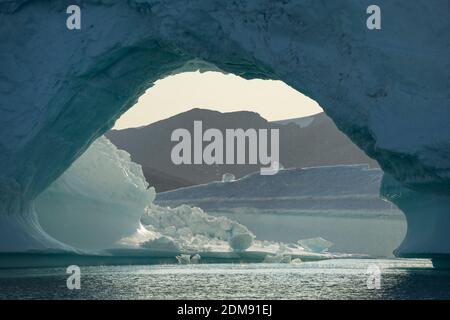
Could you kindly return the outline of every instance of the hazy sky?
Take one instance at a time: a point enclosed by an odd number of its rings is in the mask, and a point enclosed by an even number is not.
[[[171,76],[156,82],[139,100],[137,104],[130,109],[117,120],[114,129],[120,129],[145,125],[164,119],[196,107],[226,112],[247,110],[256,112],[269,121],[301,117],[315,114],[322,111],[319,105],[313,100],[296,91],[281,81],[263,80],[247,80],[231,74],[227,75],[216,72],[201,73],[197,72],[189,72]]]

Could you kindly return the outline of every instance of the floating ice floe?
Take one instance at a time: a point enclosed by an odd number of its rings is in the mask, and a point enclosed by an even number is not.
[[[66,172],[48,187],[46,191],[37,198],[35,203],[38,219],[44,230],[54,238],[75,248],[87,251],[94,251],[116,247],[119,240],[135,233],[137,239],[148,239],[149,235],[140,226],[139,220],[147,206],[151,204],[155,196],[155,190],[148,185],[142,172],[141,166],[133,162],[127,152],[117,149],[106,137],[99,137],[71,166]]]
[[[147,208],[145,214],[141,217],[141,222],[146,229],[154,234],[158,234],[163,238],[169,249],[177,247],[181,250],[202,250],[241,251],[248,249],[252,244],[255,237],[246,227],[230,219],[223,217],[214,217],[209,215],[199,208],[184,205],[174,208],[162,207],[152,204]],[[156,240],[144,242],[144,246],[149,247],[149,244],[154,244]],[[158,245],[163,243],[159,240]]]
[[[224,173],[226,174],[223,174],[222,178],[222,182],[230,182],[235,180],[235,176],[233,174],[229,173]]]
[[[329,248],[333,246],[333,243],[320,237],[315,237],[317,238],[314,238],[299,240],[298,243],[301,246],[306,250],[313,252],[327,252]]]
[[[181,254],[177,256],[176,257],[176,258],[179,264],[190,264],[190,255],[188,254]]]
[[[317,259],[335,257],[325,251],[332,243],[320,238],[301,241],[297,243],[286,244],[272,241],[259,241],[247,227],[231,219],[224,217],[211,216],[200,208],[183,205],[173,208],[160,206],[152,203],[155,193],[153,188],[149,189],[139,165],[132,162],[128,153],[117,149],[105,138],[100,138],[38,199],[37,206],[39,218],[46,231],[59,240],[78,248],[93,251],[121,249],[138,251],[143,249],[146,254],[159,254],[163,252],[177,257],[179,263],[198,263],[201,258],[199,253],[206,258],[218,257],[224,261],[228,259],[243,259],[243,261],[269,261],[287,263],[294,258]]]
[[[202,257],[198,254],[191,255],[187,254],[179,254],[181,255],[177,255],[176,258],[179,264],[197,264],[200,262],[201,258]]]

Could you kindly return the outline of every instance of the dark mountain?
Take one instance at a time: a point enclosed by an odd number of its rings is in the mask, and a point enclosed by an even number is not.
[[[146,180],[160,192],[168,191],[182,187],[192,186],[194,183],[178,177],[173,176],[166,172],[161,171],[154,168],[142,166],[142,167]]]
[[[193,124],[195,120],[201,120],[203,125],[203,132],[209,128],[216,128],[225,134],[225,129],[249,128],[260,129],[271,129],[278,128],[280,132],[280,162],[286,168],[310,167],[315,166],[368,163],[372,166],[378,166],[376,162],[369,158],[338,130],[330,118],[323,113],[308,117],[274,122],[269,122],[256,113],[247,111],[226,113],[197,108],[146,126],[121,130],[112,130],[105,135],[119,148],[128,151],[134,161],[142,165],[144,174],[149,182],[159,192],[175,189],[181,187],[221,180],[223,173],[232,173],[238,178],[259,170],[262,165],[174,165],[171,160],[171,150],[178,143],[170,141],[173,130],[180,128],[185,128],[193,134]]]

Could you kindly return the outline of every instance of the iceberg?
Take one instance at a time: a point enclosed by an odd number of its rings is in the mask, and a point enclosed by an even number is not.
[[[105,137],[99,137],[82,156],[78,158],[66,172],[54,182],[36,199],[35,206],[40,224],[47,233],[54,238],[75,248],[89,251],[105,249],[115,247],[120,240],[133,234],[140,228],[139,222],[146,209],[152,202],[155,196],[155,190],[149,187],[143,175],[141,166],[131,161],[130,155],[126,152],[118,149]]]
[[[225,217],[214,217],[209,215],[200,208],[183,205],[175,208],[165,207],[161,207],[153,204],[146,208],[145,214],[141,218],[141,222],[145,228],[151,232],[159,234],[161,238],[171,239],[171,242],[167,242],[167,250],[175,244],[181,251],[202,251],[206,250],[227,251],[232,250],[243,251],[249,248],[252,244],[255,237],[246,227],[236,222]],[[152,245],[157,240],[152,240]],[[147,241],[144,246],[148,247]]]
[[[229,218],[218,216],[211,216],[200,208],[183,205],[174,208],[158,206],[152,202],[155,197],[155,190],[145,181],[141,166],[131,161],[130,155],[126,152],[118,149],[106,137],[99,137],[82,156],[77,159],[67,171],[47,188],[35,201],[36,212],[40,225],[43,229],[42,233],[86,254],[99,254],[123,252],[130,254],[171,254],[184,264],[198,263],[201,259],[199,253],[221,254],[222,260],[239,257],[249,251],[264,252],[277,255],[291,255],[321,258],[329,258],[325,255],[314,255],[312,251],[298,244],[285,244],[273,241],[260,241],[255,239],[255,235],[245,226]]]
[[[138,244],[141,246],[141,247],[155,251],[165,251],[180,252],[181,248],[174,240],[168,237],[162,236],[159,237],[154,239],[144,241]]]
[[[447,234],[450,229],[450,217],[449,213],[450,203],[450,197],[446,195],[447,190],[430,190],[424,189],[423,192],[408,188],[399,183],[391,175],[383,175],[380,194],[387,200],[398,206],[405,214],[408,226],[405,237],[400,245],[395,251],[395,255],[399,257],[409,258],[413,257],[434,258],[434,263],[442,263],[445,259],[441,253],[450,252],[450,245]]]
[[[183,254],[176,256],[176,258],[179,264],[197,264],[200,262],[201,258],[202,257],[198,254],[196,254],[192,256],[188,254]]]
[[[304,239],[300,240],[299,239],[298,244],[307,250],[311,251],[312,252],[326,252],[332,245],[333,247],[333,243],[322,238],[320,237],[316,237],[318,238]]]
[[[224,173],[226,174],[223,174],[222,178],[222,182],[230,182],[235,180],[235,176],[233,174],[229,173]]]
[[[196,264],[200,263],[201,257],[199,254],[196,254],[192,256],[191,259],[190,258],[192,264]]]
[[[176,260],[177,259],[179,264],[190,264],[191,262],[191,256],[187,254],[182,254],[177,256],[176,255]]]
[[[249,232],[247,233],[241,233],[233,235],[229,240],[229,244],[232,249],[236,251],[244,251],[249,248],[252,244],[254,236]]]
[[[365,21],[367,5],[366,1],[247,1],[243,2],[195,1],[120,0],[83,2],[83,17],[80,30],[66,29],[64,5],[56,1],[0,0],[0,14],[2,18],[0,62],[0,252],[68,248],[43,233],[37,222],[33,207],[37,197],[71,166],[95,140],[112,127],[116,119],[136,102],[139,96],[157,80],[174,73],[196,70],[213,70],[237,74],[245,78],[278,79],[316,100],[344,133],[372,158],[376,159],[384,171],[404,187],[412,190],[417,196],[411,205],[401,205],[407,219],[419,228],[428,226],[427,220],[444,221],[443,226],[424,231],[433,234],[429,243],[422,237],[409,242],[408,252],[429,255],[450,254],[447,228],[450,191],[449,124],[450,20],[447,0],[421,1],[379,0],[376,4],[393,19],[382,20],[389,32],[368,30]]]
[[[352,253],[364,253],[379,257],[391,257],[395,249],[401,242],[406,232],[406,223],[403,213],[391,202],[386,201],[379,195],[383,177],[383,171],[375,168],[371,169],[366,165],[339,165],[339,166],[287,169],[280,170],[276,175],[266,176],[255,173],[229,183],[215,182],[158,193],[154,201],[157,205],[174,207],[183,204],[198,207],[215,216],[225,216],[244,225],[255,234],[257,239],[289,243],[296,242],[300,239],[312,239],[299,244],[309,250],[321,252],[333,243],[332,251]],[[322,241],[318,236],[328,239]]]
[[[143,175],[141,166],[131,161],[130,155],[125,151],[117,149],[107,138],[102,136],[94,142],[84,154],[76,160],[68,170],[52,184],[36,199],[35,206],[40,225],[50,236],[72,247],[88,252],[92,252],[115,248],[143,248],[155,251],[165,251],[178,252],[182,251],[219,250],[227,251],[232,250],[243,251],[251,246],[255,236],[244,226],[224,217],[212,217],[199,208],[184,205],[174,208],[165,208],[152,204],[155,194],[154,188],[149,186]]]
[[[304,168],[281,169],[277,174],[269,176],[262,175],[258,172],[250,174],[240,179],[224,183],[218,181],[194,186],[184,187],[174,190],[158,193],[155,199],[155,203],[164,206],[174,206],[182,204],[189,204],[199,206],[205,209],[221,210],[221,208],[240,207],[265,209],[322,209],[345,210],[349,211],[361,209],[368,210],[390,210],[392,206],[380,198],[379,191],[384,171],[375,168],[370,169],[368,165],[362,164],[360,165],[344,165]]]

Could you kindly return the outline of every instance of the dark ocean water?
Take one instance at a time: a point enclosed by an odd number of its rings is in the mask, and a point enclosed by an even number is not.
[[[306,262],[298,264],[218,264],[127,266],[101,266],[81,267],[81,290],[68,290],[66,282],[68,275],[65,268],[8,269],[0,270],[0,299],[450,299],[450,270],[434,270],[429,260],[407,259],[392,259],[386,260],[372,259],[333,260],[317,262]]]

